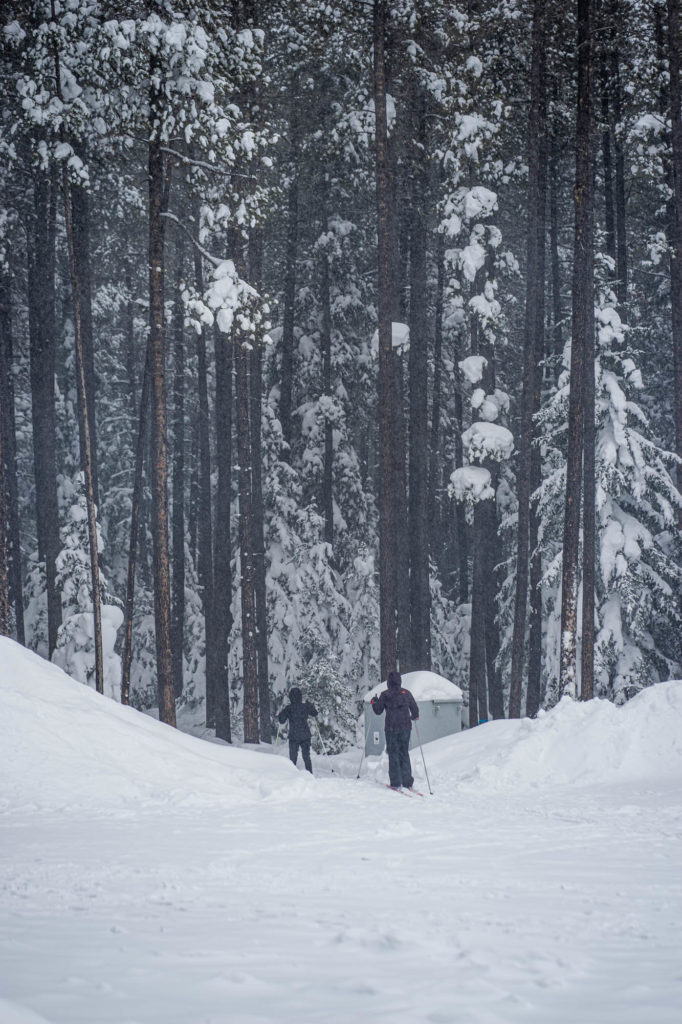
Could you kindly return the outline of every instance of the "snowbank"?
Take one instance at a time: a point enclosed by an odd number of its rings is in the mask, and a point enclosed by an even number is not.
[[[208,743],[168,727],[131,708],[120,705],[69,678],[62,670],[6,638],[0,638],[0,748],[4,754],[0,779],[0,812],[68,811],[80,808],[107,815],[139,813],[140,806],[230,807],[279,794],[285,797],[306,792],[314,784],[308,773],[299,773],[285,758],[261,756],[255,751]]]
[[[410,690],[416,701],[439,700],[462,700],[462,691],[458,686],[438,674],[428,671],[416,671],[402,675],[402,680],[405,688]],[[367,693],[363,698],[366,703],[370,702],[373,696],[378,696],[386,687],[386,683],[382,682]]]
[[[597,783],[629,783],[649,779],[672,779],[682,782],[682,681],[657,684],[644,690],[624,706],[617,706],[607,701],[574,702],[566,697],[553,709],[532,720],[490,722],[472,730],[428,744],[428,760],[442,783],[454,782],[491,790],[516,790],[540,787],[587,785]]]

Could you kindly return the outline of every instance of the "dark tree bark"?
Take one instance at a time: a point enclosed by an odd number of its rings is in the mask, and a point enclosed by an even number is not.
[[[584,392],[583,399],[584,412],[583,451],[583,549],[582,572],[582,634],[581,657],[581,700],[591,700],[594,694],[595,591],[595,385],[595,344],[594,327],[586,333],[585,342]]]
[[[259,731],[261,741],[270,743],[272,739],[272,721],[269,679],[267,608],[263,495],[262,484],[262,442],[263,342],[262,331],[259,335],[250,354],[250,412],[252,467],[252,504],[256,645],[258,682]],[[255,231],[250,241],[249,250],[250,275],[253,286],[260,292],[262,288],[262,237],[260,231]]]
[[[544,282],[539,272],[544,263],[540,256],[540,249],[544,247],[544,234],[539,233],[545,202],[541,147],[545,131],[545,83],[544,78],[545,56],[545,8],[543,0],[535,0],[533,15],[533,36],[531,70],[531,90],[528,126],[528,160],[529,168],[526,291],[521,421],[521,431],[517,477],[518,509],[516,548],[516,581],[510,681],[509,716],[516,718],[521,715],[529,572],[530,470],[533,436],[533,417],[535,410],[535,376],[540,372],[538,361],[543,325],[538,313],[544,291]]]
[[[550,143],[549,170],[549,236],[552,295],[552,344],[554,354],[560,358],[563,352],[563,332],[562,328],[563,314],[561,302],[561,267],[559,253],[559,192],[560,186],[559,163],[559,129],[556,112],[553,112],[553,120]],[[556,86],[553,91],[553,106],[557,105]]]
[[[99,505],[98,461],[96,414],[96,385],[94,352],[92,301],[90,226],[90,201],[86,190],[76,186],[71,187],[71,202],[76,270],[80,289],[80,311],[84,368],[92,460],[92,482],[95,505]],[[81,435],[81,451],[84,451],[84,440]],[[81,415],[80,422],[84,421]]]
[[[486,560],[484,552],[484,546],[486,542],[486,510],[483,502],[478,502],[474,508],[473,541],[473,564],[472,587],[469,680],[469,728],[473,728],[488,718],[487,707],[487,678],[485,625],[486,617],[486,603],[485,582]]]
[[[173,389],[173,445],[172,504],[172,578],[171,639],[174,694],[177,699],[183,692],[185,593],[185,415],[184,401],[185,377],[184,317],[181,293],[184,256],[184,234],[179,231],[176,249],[176,272],[173,315],[174,368]]]
[[[146,446],[147,426],[150,388],[150,374],[149,370],[151,357],[150,344],[148,340],[142,384],[135,455],[134,477],[131,504],[131,515],[126,594],[124,609],[124,626],[122,656],[121,703],[127,706],[130,702],[130,676],[132,657],[132,641],[135,583],[138,547],[138,540],[141,532],[140,519],[142,499],[144,454]]]
[[[529,524],[530,572],[529,581],[530,616],[529,621],[528,662],[528,676],[525,713],[529,717],[534,717],[540,708],[541,696],[542,649],[542,559],[539,541],[540,522],[536,503],[533,498],[540,486],[542,478],[542,455],[534,428],[530,459],[530,492],[531,498]],[[539,192],[544,198],[539,210],[538,223],[538,278],[544,282],[546,262],[545,255],[547,179],[548,158],[546,136],[543,132],[539,158]],[[540,292],[537,308],[536,352],[537,364],[533,404],[534,415],[540,410],[542,397],[542,366],[545,354],[545,304],[543,287]],[[546,115],[546,110],[541,108],[541,115]]]
[[[322,313],[321,335],[323,374],[322,386],[323,394],[328,400],[332,401],[332,324],[329,257],[323,250],[320,261],[320,298]],[[324,437],[324,455],[321,506],[324,523],[324,535],[325,541],[333,551],[334,535],[333,491],[333,429],[330,417],[327,413],[325,420]],[[324,233],[328,230],[327,208],[326,199],[329,184],[324,173],[322,189],[323,200],[322,223]]]
[[[578,46],[578,103],[576,135],[575,223],[572,332],[565,512],[564,526],[561,625],[560,693],[577,697],[576,662],[577,638],[577,605],[579,574],[579,545],[582,461],[584,424],[584,402],[585,350],[594,329],[593,264],[593,165],[591,139],[593,127],[592,60],[592,0],[577,0]]]
[[[50,659],[56,646],[58,630],[62,620],[61,597],[56,584],[56,559],[60,549],[57,493],[56,456],[55,383],[56,328],[55,315],[55,241],[56,185],[49,174],[37,169],[34,181],[34,207],[29,235],[31,242],[28,248],[28,292],[30,359],[30,370],[37,533],[39,559],[45,563],[48,630],[48,655]]]
[[[680,77],[680,0],[667,0],[668,26],[668,52],[670,79],[670,103],[673,197],[671,221],[672,233],[671,243],[673,250],[670,263],[673,349],[675,396],[674,400],[676,441],[676,454],[682,460],[682,101]],[[677,489],[682,491],[682,466],[678,464],[677,473]],[[678,512],[678,526],[682,531],[682,508]]]
[[[76,367],[76,382],[79,416],[79,430],[81,441],[81,462],[84,474],[90,556],[95,654],[95,673],[96,689],[98,693],[104,693],[104,684],[99,557],[97,531],[97,514],[94,489],[94,464],[93,441],[90,429],[89,408],[94,407],[94,401],[88,394],[82,323],[82,309],[78,259],[76,251],[72,213],[71,190],[67,166],[63,165],[62,186],[74,314]],[[57,61],[57,83],[60,79],[59,65]]]
[[[397,666],[396,612],[397,608],[396,577],[396,553],[395,480],[393,452],[396,406],[394,360],[392,346],[392,299],[390,186],[387,162],[387,125],[386,102],[385,41],[387,15],[387,0],[375,0],[373,25],[374,65],[373,85],[376,117],[376,180],[378,247],[378,329],[379,351],[378,395],[379,411],[379,471],[378,475],[379,539],[379,567],[381,672],[383,680]]]
[[[418,142],[414,159],[410,248],[410,338],[409,361],[409,495],[408,524],[410,623],[410,669],[431,669],[428,510],[428,349],[426,301],[427,291],[427,218],[428,176],[424,164],[426,145],[425,115],[424,102],[421,97],[417,117],[416,135]]]
[[[298,168],[299,156],[298,78],[294,73],[291,88],[291,102],[289,124],[290,156],[291,179],[288,186],[285,273],[283,304],[282,349],[280,389],[280,420],[283,438],[287,446],[282,455],[287,461],[291,458],[293,374],[295,339],[294,334],[298,233],[299,168]]]
[[[258,686],[253,543],[252,459],[249,405],[248,356],[249,342],[236,327],[234,333],[234,346],[237,438],[239,465],[239,531],[240,553],[240,585],[242,625],[243,681],[244,742],[249,743],[259,743]],[[239,273],[243,276],[243,259],[240,252],[235,262]],[[237,248],[241,249],[241,241],[237,241]]]
[[[13,603],[16,639],[20,644],[25,645],[23,597],[23,585],[17,468],[16,426],[13,375],[13,347],[11,313],[11,303],[9,277],[2,275],[0,279],[0,408],[2,412],[3,447],[5,466],[7,498],[7,523],[9,552],[10,598]]]
[[[465,509],[463,503],[457,501],[455,510],[458,568],[458,599],[460,604],[466,604],[469,599],[469,548]],[[456,337],[454,349],[455,377],[454,409],[455,417],[454,450],[454,469],[462,468],[464,463],[463,458],[463,447],[461,438],[464,431],[463,412],[462,375],[459,366],[461,351]]]
[[[215,399],[217,484],[214,542],[213,578],[215,646],[216,736],[231,743],[231,725],[228,666],[229,638],[232,626],[231,603],[232,598],[231,533],[232,425],[232,387],[233,367],[232,346],[229,336],[216,330],[214,334],[216,384]]]
[[[601,142],[603,169],[604,193],[604,225],[606,254],[610,256],[616,267],[616,241],[612,143],[612,120],[610,94],[611,87],[609,62],[606,55],[601,53],[599,63],[599,83],[601,103]]]
[[[625,155],[620,127],[622,122],[619,45],[617,36],[624,16],[620,0],[611,0],[609,77],[611,86],[610,95],[611,134],[614,146],[615,182],[615,208],[617,297],[622,317],[627,321],[628,281],[628,266],[626,224]]]
[[[9,568],[9,522],[6,477],[7,446],[5,440],[7,419],[3,414],[0,418],[0,636],[11,636],[10,573]],[[0,383],[0,396],[5,400],[6,390],[3,372],[3,379]],[[0,362],[0,371],[4,371],[5,367]]]
[[[164,315],[164,229],[163,210],[165,189],[163,152],[160,140],[153,138],[149,145],[149,243],[150,379],[152,457],[151,471],[155,617],[157,668],[157,684],[160,721],[175,726],[175,707],[173,686],[171,640],[171,599],[167,488],[168,464],[165,388]],[[153,89],[150,103],[153,119],[157,118],[162,99]]]
[[[198,556],[197,567],[204,616],[206,649],[206,725],[217,729],[217,706],[220,688],[227,686],[226,677],[221,667],[221,646],[217,637],[218,628],[214,563],[211,481],[210,418],[208,391],[206,338],[203,331],[196,334],[197,367],[199,464],[197,517],[198,521]],[[201,253],[195,246],[193,255],[195,284],[200,295],[204,290],[204,277]],[[199,232],[199,206],[195,199],[193,203],[193,218],[197,237]],[[220,733],[229,732],[229,726],[225,726],[223,711]],[[216,362],[219,358],[218,351],[219,344],[216,340]],[[229,538],[228,534],[227,557],[229,562]],[[221,629],[225,626],[224,617],[221,621]],[[225,558],[224,551],[220,551],[220,557]],[[218,738],[229,739],[224,734]],[[223,443],[219,437],[218,444]]]
[[[445,272],[443,237],[439,234],[437,253],[437,276],[435,302],[434,344],[433,363],[434,367],[433,376],[429,454],[428,496],[429,506],[429,548],[431,556],[435,563],[440,566],[442,559],[443,540],[442,535],[442,494],[441,477],[442,473],[441,422],[443,359],[442,355],[443,341],[443,309]]]

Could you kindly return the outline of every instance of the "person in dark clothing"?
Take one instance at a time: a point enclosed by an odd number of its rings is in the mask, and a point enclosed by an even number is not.
[[[385,711],[386,715],[385,725],[386,747],[389,760],[389,783],[392,788],[411,788],[414,782],[409,755],[409,745],[412,720],[417,720],[419,716],[418,706],[411,692],[402,687],[400,673],[392,670],[388,675],[388,688],[377,697],[372,698],[371,705],[375,714],[380,715]]]
[[[311,744],[311,732],[308,723],[308,716],[317,717],[317,710],[311,702],[303,702],[301,690],[297,687],[293,687],[289,693],[290,703],[281,710],[278,716],[280,724],[289,721],[289,752],[290,758],[295,765],[297,762],[299,747],[302,753],[305,767],[312,774],[312,767],[310,754]]]

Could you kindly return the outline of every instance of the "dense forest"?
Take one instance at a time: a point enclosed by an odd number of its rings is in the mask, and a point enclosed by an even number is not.
[[[2,4],[0,154],[0,629],[115,700],[157,712],[167,724],[189,710],[224,740],[269,741],[285,690],[300,685],[321,709],[321,731],[333,751],[354,740],[359,698],[391,670],[433,669],[464,689],[470,724],[550,708],[564,695],[624,702],[645,686],[682,675],[682,142],[679,0],[180,0],[7,0]]]

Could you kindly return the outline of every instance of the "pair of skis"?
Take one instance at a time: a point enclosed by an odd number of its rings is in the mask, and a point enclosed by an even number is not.
[[[385,784],[386,788],[392,791],[400,794],[404,796],[409,797],[414,796],[412,795],[423,797],[424,795],[423,793],[412,788],[394,787],[389,784]]]

